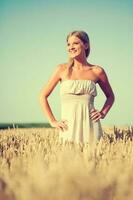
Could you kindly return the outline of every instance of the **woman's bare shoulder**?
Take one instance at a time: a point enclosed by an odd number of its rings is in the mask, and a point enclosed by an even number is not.
[[[99,76],[104,73],[105,73],[105,71],[103,67],[98,65],[94,65],[93,68],[94,73],[98,76]]]
[[[66,63],[62,63],[58,65],[58,66],[60,72],[60,76],[61,75],[66,72],[66,71],[68,64]]]
[[[67,63],[62,63],[58,65],[61,71],[67,70],[66,69],[68,65]]]
[[[58,64],[55,69],[55,72],[59,75],[63,73],[61,72],[64,72],[67,66],[66,63],[60,63],[62,64]]]
[[[68,64],[66,63],[60,63],[62,64],[58,64],[57,69],[60,79],[60,82],[63,78],[64,77],[65,77],[66,72]]]

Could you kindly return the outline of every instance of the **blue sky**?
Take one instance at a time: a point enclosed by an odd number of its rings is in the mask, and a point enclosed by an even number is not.
[[[116,97],[115,103],[107,115],[105,119],[101,121],[103,125],[110,125],[114,124],[119,125],[133,124],[133,106],[132,102],[133,96],[132,88],[133,82],[133,60],[132,62],[133,42],[133,15],[132,11],[133,5],[132,1],[123,1],[117,0],[107,1],[103,0],[99,1],[70,1],[60,0],[54,1],[36,0],[25,0],[21,1],[15,0],[0,0],[0,69],[1,73],[0,84],[0,90],[1,94],[0,101],[0,122],[47,122],[47,119],[42,111],[38,101],[40,91],[46,83],[57,65],[61,63],[67,62],[68,58],[66,47],[66,37],[68,33],[74,30],[83,30],[87,32],[90,38],[91,52],[88,61],[93,64],[97,64],[103,67],[107,74]],[[60,85],[58,84],[48,99],[53,112],[57,119],[60,119],[60,100],[59,93]],[[100,110],[105,101],[104,95],[97,84],[97,90],[98,94],[95,100],[95,107]]]

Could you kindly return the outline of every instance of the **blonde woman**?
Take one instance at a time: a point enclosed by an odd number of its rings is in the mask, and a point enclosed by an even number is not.
[[[67,37],[67,46],[69,57],[68,63],[60,64],[56,67],[51,77],[47,83],[41,91],[40,100],[43,109],[51,125],[59,130],[59,141],[63,142],[67,141],[79,143],[87,143],[94,139],[98,141],[102,138],[103,132],[100,119],[106,118],[105,117],[112,106],[115,98],[105,70],[100,66],[91,64],[87,61],[90,51],[90,43],[89,38],[87,33],[83,31],[74,31],[69,33]],[[60,88],[61,110],[61,121],[57,120],[53,114],[47,99],[55,87],[60,81]],[[100,111],[94,107],[94,99],[97,95],[96,84],[100,84],[99,85],[106,97],[106,101]]]

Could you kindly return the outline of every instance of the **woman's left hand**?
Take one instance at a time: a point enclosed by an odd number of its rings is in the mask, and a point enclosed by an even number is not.
[[[92,109],[90,113],[90,118],[94,121],[92,122],[96,122],[100,119],[103,119],[105,116],[103,113],[95,109]]]

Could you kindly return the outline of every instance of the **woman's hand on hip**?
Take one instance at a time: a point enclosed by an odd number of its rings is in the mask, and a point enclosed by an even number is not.
[[[62,120],[60,121],[55,121],[51,122],[51,126],[58,129],[63,131],[68,129],[67,123],[66,125],[67,120]]]
[[[103,112],[102,114],[102,112],[95,109],[92,109],[90,112],[90,118],[94,121],[92,122],[96,122],[100,119],[103,119],[105,116]]]

